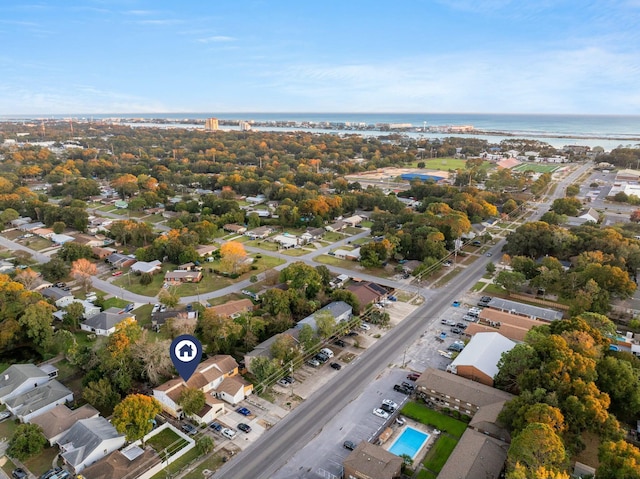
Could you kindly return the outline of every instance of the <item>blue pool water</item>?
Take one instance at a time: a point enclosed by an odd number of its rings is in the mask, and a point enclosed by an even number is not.
[[[416,455],[429,438],[429,434],[424,433],[408,426],[395,441],[389,449],[389,452],[399,456],[406,454],[414,459]]]

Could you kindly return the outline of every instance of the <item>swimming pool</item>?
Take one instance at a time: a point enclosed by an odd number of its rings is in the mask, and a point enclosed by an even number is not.
[[[395,441],[389,449],[390,452],[398,456],[405,454],[414,459],[417,454],[429,438],[429,434],[424,433],[411,427],[407,427]]]

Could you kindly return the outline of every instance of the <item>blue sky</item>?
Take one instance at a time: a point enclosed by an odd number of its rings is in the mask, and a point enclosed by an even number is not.
[[[640,0],[519,0],[454,0],[430,1],[324,0],[318,1],[166,0],[2,0],[0,10],[0,115],[26,114],[220,112],[392,112],[640,114]]]

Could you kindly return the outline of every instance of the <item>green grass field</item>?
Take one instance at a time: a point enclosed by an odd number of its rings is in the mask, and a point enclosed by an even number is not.
[[[466,161],[465,159],[445,158],[431,158],[433,159],[424,160],[425,166],[428,169],[442,170],[446,171],[450,170],[463,169],[465,168]],[[415,163],[417,167],[417,165],[420,161]]]
[[[424,424],[430,425],[455,437],[459,438],[464,432],[467,427],[466,423],[435,411],[422,404],[414,402],[410,402],[402,408],[402,414],[408,417],[418,421]]]
[[[562,167],[558,165],[540,164],[533,164],[527,163],[516,166],[511,170],[520,172],[529,171],[533,171],[537,173],[547,173],[547,172],[551,173],[561,168]]]
[[[424,467],[434,472],[439,473],[451,454],[458,442],[455,438],[446,435],[442,435],[437,438],[435,443],[428,452],[423,462]]]

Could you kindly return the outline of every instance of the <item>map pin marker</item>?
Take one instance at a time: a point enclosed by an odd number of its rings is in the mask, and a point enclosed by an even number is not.
[[[182,378],[186,382],[192,376],[201,360],[202,354],[202,346],[198,339],[191,335],[182,335],[175,338],[171,344],[170,349],[170,356],[174,366]]]

